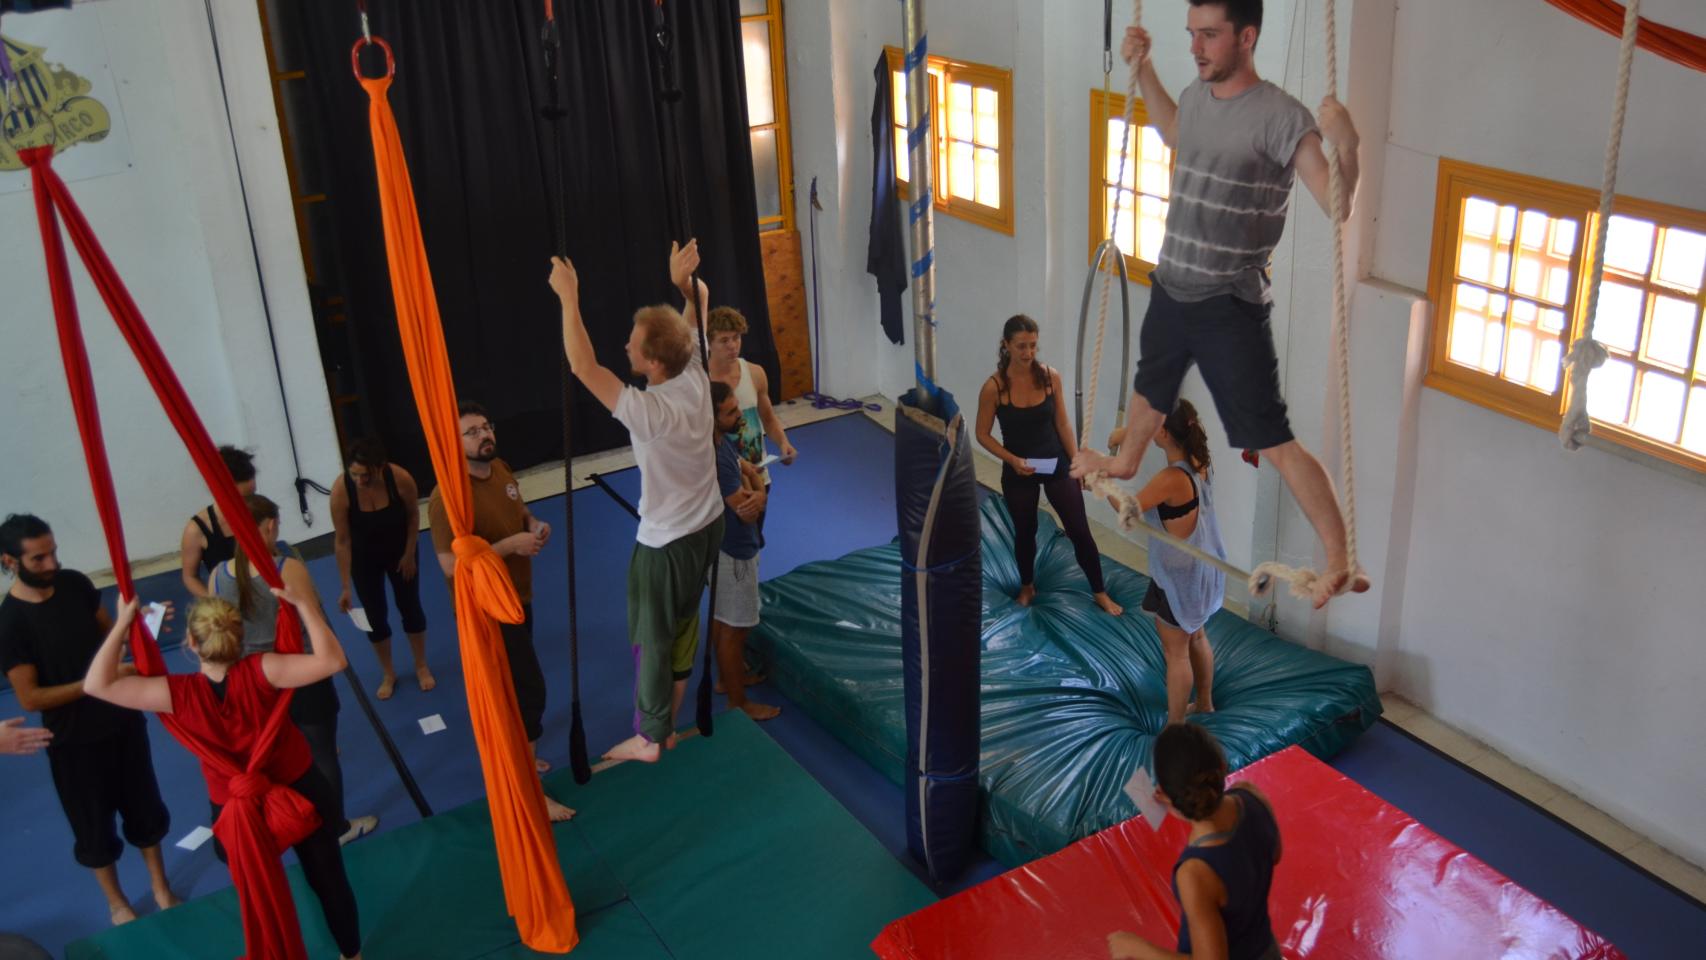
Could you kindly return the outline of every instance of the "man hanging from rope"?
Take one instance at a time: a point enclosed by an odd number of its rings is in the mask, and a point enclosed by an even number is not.
[[[1273,297],[1267,271],[1271,254],[1281,237],[1295,177],[1300,177],[1324,210],[1330,210],[1329,173],[1323,136],[1340,152],[1342,209],[1347,217],[1358,179],[1358,136],[1348,112],[1332,95],[1322,101],[1318,122],[1300,102],[1256,73],[1253,57],[1262,24],[1262,0],[1190,0],[1187,22],[1199,75],[1174,104],[1150,61],[1151,36],[1139,26],[1128,27],[1121,51],[1128,64],[1135,63],[1148,116],[1175,157],[1165,238],[1152,279],[1151,298],[1140,335],[1140,353],[1123,443],[1112,457],[1081,448],[1070,474],[1080,478],[1103,472],[1123,480],[1134,476],[1147,446],[1176,401],[1189,366],[1199,364],[1232,446],[1259,450],[1276,466],[1325,546],[1327,572],[1312,584],[1316,608],[1343,591],[1366,592],[1370,582],[1360,570],[1348,570],[1346,525],[1330,478],[1318,460],[1294,438],[1288,422],[1269,317]]]

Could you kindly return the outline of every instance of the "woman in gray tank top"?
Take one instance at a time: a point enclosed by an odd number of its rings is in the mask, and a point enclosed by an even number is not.
[[[1196,692],[1194,711],[1204,713],[1214,710],[1212,695],[1213,654],[1204,629],[1207,619],[1223,605],[1225,574],[1156,538],[1151,539],[1148,556],[1151,585],[1142,607],[1155,615],[1166,663],[1168,719],[1171,724],[1185,720],[1193,684]],[[1144,520],[1214,556],[1225,557],[1214,508],[1207,435],[1193,405],[1181,398],[1153,438],[1169,462],[1137,495]]]

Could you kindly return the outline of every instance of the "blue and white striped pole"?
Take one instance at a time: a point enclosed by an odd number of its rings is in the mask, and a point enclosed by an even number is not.
[[[916,375],[920,405],[934,413],[937,395],[934,335],[937,321],[934,314],[933,211],[934,178],[933,147],[933,100],[930,95],[923,0],[902,0],[904,24],[905,70],[909,126],[908,144],[911,196],[909,214],[913,260],[911,278],[913,296]]]

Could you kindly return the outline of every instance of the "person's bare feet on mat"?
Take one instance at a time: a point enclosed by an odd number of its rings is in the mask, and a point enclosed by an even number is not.
[[[603,759],[623,761],[631,760],[655,764],[660,758],[661,748],[659,744],[647,740],[637,734],[613,747],[603,754]]]
[[[1123,615],[1123,607],[1111,598],[1109,594],[1103,592],[1094,595],[1094,599],[1097,605],[1105,612],[1116,617]]]
[[[1034,584],[1022,586],[1018,594],[1015,599],[1019,605],[1028,607],[1033,601],[1037,591]]]
[[[761,722],[774,718],[782,712],[779,707],[749,700],[739,707],[751,720]]]
[[[415,672],[420,689],[424,692],[433,690],[436,686],[436,680],[429,668],[422,666],[416,668]]]
[[[545,798],[549,820],[554,823],[566,822],[576,817],[576,811],[557,801],[547,794]]]

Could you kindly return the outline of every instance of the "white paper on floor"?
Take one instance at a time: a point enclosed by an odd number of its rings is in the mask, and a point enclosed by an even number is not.
[[[177,847],[190,851],[196,850],[214,836],[212,830],[206,826],[197,826],[176,843]]]
[[[434,714],[419,719],[419,724],[423,734],[431,734],[443,731],[447,728],[440,714]]]

